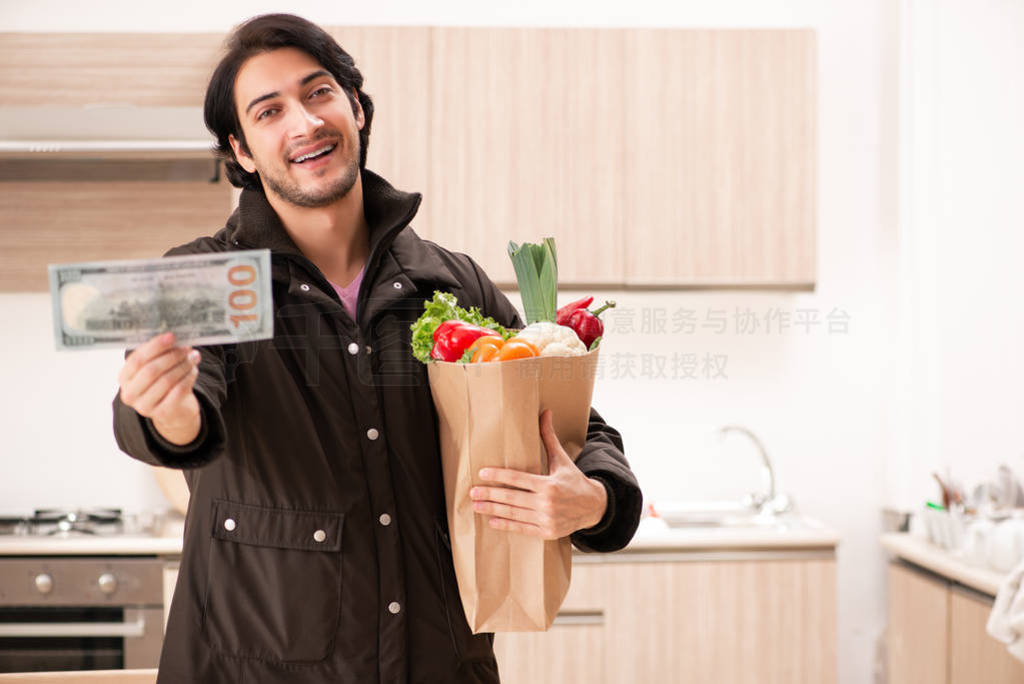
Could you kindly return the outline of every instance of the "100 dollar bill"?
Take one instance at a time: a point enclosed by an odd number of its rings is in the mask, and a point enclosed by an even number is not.
[[[272,338],[273,324],[269,250],[263,249],[139,260],[131,260],[49,265],[49,274],[55,336],[58,349],[78,349],[102,347],[135,347],[161,332],[173,331],[179,341],[193,345],[230,343]]]

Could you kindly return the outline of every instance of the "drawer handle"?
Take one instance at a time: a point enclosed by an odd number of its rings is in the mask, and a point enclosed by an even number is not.
[[[603,625],[605,620],[603,611],[571,611],[559,612],[553,620],[552,626],[602,625]]]

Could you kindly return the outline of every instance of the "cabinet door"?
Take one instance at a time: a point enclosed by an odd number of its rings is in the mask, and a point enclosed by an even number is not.
[[[813,30],[678,30],[642,29],[625,31],[625,74],[622,91],[627,105],[624,134],[626,180],[620,196],[625,204],[627,284],[641,285],[746,285],[769,284],[799,287],[813,286],[815,278],[816,187],[816,56]]]
[[[974,684],[981,682],[988,684],[1019,684],[1024,681],[1024,663],[1010,655],[1005,645],[988,635],[986,625],[992,606],[992,600],[982,598],[965,590],[953,589],[950,598],[950,684]]]
[[[137,258],[156,258],[169,248],[215,232],[221,228],[231,211],[230,186],[222,176],[220,182],[190,181],[140,181],[122,180],[111,182],[18,182],[0,183],[0,214],[5,218],[0,233],[0,291],[45,291],[48,287],[47,263]]]
[[[614,681],[605,677],[605,665],[608,643],[605,639],[605,581],[606,567],[602,564],[580,564],[574,566],[570,590],[555,621],[547,632],[515,633],[500,633],[495,635],[494,647],[502,684],[540,684],[562,682],[584,682],[597,684]]]
[[[610,598],[607,643],[616,644],[607,679],[621,684],[648,682],[691,684],[801,684],[827,684],[836,682],[836,579],[834,560],[766,560],[612,564],[608,584],[619,588]]]
[[[949,598],[948,583],[934,579],[919,572],[894,563],[889,568],[889,600],[888,651],[890,684],[945,684],[948,680]]]
[[[623,146],[622,31],[584,29],[435,28],[433,34],[431,196],[424,201],[430,212],[429,237],[445,246],[472,255],[499,285],[516,282],[506,250],[508,240],[536,242],[547,235],[557,238],[560,283],[622,283],[622,152]]]
[[[399,190],[423,193],[425,206],[429,206],[432,195],[429,169],[431,80],[431,29],[427,27],[345,27],[328,28],[331,34],[354,59],[364,78],[363,89],[373,99],[374,109],[367,158],[367,168],[381,175]],[[422,207],[411,225],[421,235],[429,232],[429,212]]]
[[[0,33],[0,82],[3,86],[4,107],[35,106],[69,106],[129,104],[140,107],[191,107],[200,118],[207,83],[218,60],[224,35],[211,33]]]

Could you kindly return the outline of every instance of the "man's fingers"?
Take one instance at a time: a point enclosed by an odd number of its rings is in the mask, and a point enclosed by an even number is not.
[[[550,409],[546,409],[541,415],[540,422],[540,432],[548,458],[549,472],[552,468],[552,463],[560,458],[570,460],[567,454],[562,447],[554,430],[553,423],[553,415]]]
[[[185,359],[165,372],[145,390],[137,399],[133,406],[139,414],[150,417],[156,408],[180,381],[186,380],[190,383],[194,381],[198,371],[197,367],[189,360]]]
[[[511,489],[504,487],[492,487],[478,486],[472,488],[470,491],[471,498],[476,501],[490,501],[502,503],[525,508],[535,508],[536,494],[518,489]]]
[[[170,413],[177,408],[192,394],[195,382],[198,375],[198,367],[193,367],[191,371],[174,385],[153,411],[154,416],[159,416],[166,413]]]
[[[153,359],[161,355],[174,346],[176,339],[174,333],[168,332],[149,339],[130,353],[127,358],[118,377],[119,384],[123,386],[137,373],[139,369]]]
[[[533,524],[538,524],[541,522],[539,514],[534,510],[488,501],[476,501],[473,507],[475,512],[482,514],[490,515],[510,520]]]
[[[187,357],[191,351],[189,348],[173,348],[154,358],[137,370],[133,375],[128,377],[122,384],[122,401],[129,405],[133,405],[142,396],[166,373],[180,364],[187,361]]]
[[[544,532],[539,526],[527,523],[524,523],[495,517],[489,519],[489,525],[494,528],[528,535],[537,537],[546,538]]]
[[[544,481],[544,477],[516,470],[490,467],[479,470],[479,477],[484,480],[498,483],[519,488],[530,492],[538,491]]]

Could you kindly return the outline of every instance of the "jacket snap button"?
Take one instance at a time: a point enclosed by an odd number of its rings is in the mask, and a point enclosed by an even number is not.
[[[399,282],[394,282],[393,285],[394,289],[399,290],[402,288],[402,284]]]
[[[400,604],[397,602],[392,602],[388,605],[388,609],[392,614],[396,614],[400,612],[401,608]]]
[[[367,354],[371,354],[372,352],[372,348],[370,345],[366,345],[365,349]]]
[[[326,534],[324,530],[319,529],[314,532],[313,537],[315,541],[319,543],[324,542],[326,538]]]
[[[356,355],[359,351],[359,345],[355,342],[353,342],[348,345],[347,350],[352,355]]]
[[[310,288],[308,284],[304,283],[300,285],[300,289],[303,291],[307,292],[311,289]]]
[[[386,513],[380,515],[379,520],[380,524],[384,526],[388,526],[391,522],[391,517]]]
[[[236,528],[236,522],[233,518],[229,518],[224,521],[224,528],[228,531],[234,531]]]
[[[375,440],[378,438],[379,434],[378,430],[374,428],[370,428],[367,432],[367,437],[371,440]]]

